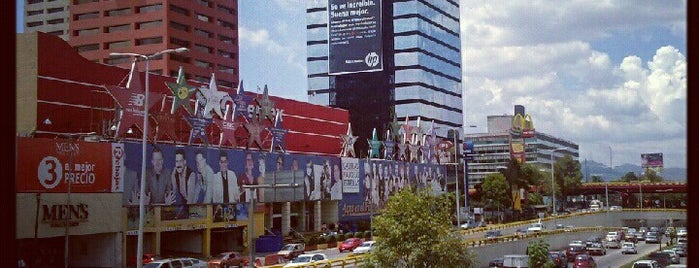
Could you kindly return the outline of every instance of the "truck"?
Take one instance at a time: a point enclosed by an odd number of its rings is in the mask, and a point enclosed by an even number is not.
[[[515,254],[511,255],[505,255],[503,258],[503,267],[506,268],[526,268],[528,267],[529,257],[528,255],[524,255]]]

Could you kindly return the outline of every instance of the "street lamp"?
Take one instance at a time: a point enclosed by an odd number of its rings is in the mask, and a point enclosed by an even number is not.
[[[142,135],[142,152],[141,175],[140,187],[139,206],[139,219],[138,240],[136,260],[137,260],[137,268],[143,268],[143,236],[145,217],[145,190],[146,182],[145,184],[146,176],[146,147],[148,128],[148,117],[149,81],[149,60],[162,54],[173,53],[180,53],[188,51],[188,48],[181,47],[179,48],[163,50],[150,55],[145,55],[136,53],[124,52],[113,52],[108,55],[113,56],[129,56],[139,58],[145,61],[145,88],[144,111],[144,119]]]
[[[560,150],[564,150],[567,148],[561,147],[560,148],[552,149],[550,158],[551,160],[551,180],[552,190],[551,188],[552,194],[552,204],[554,220],[554,228],[556,227],[557,221],[556,201],[555,196],[555,187],[554,178],[555,178],[554,174],[555,170],[554,165],[554,156],[555,152]]]

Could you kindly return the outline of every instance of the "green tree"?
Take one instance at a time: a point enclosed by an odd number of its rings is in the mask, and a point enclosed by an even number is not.
[[[527,248],[527,252],[529,256],[529,267],[534,267],[551,268],[555,267],[555,265],[548,255],[549,245],[541,239],[537,241],[529,241]]]
[[[511,195],[509,189],[510,189],[505,178],[502,174],[498,173],[492,173],[487,175],[485,179],[481,185],[482,193],[482,199],[487,201],[494,207],[498,207],[511,204]]]
[[[582,185],[582,180],[583,176],[580,168],[581,166],[579,162],[575,160],[574,161],[570,155],[565,155],[564,157],[557,159],[554,164],[555,176],[555,180],[556,186],[559,190],[564,200],[567,200],[567,196],[577,194]]]
[[[451,218],[454,204],[445,196],[435,196],[425,190],[412,190],[407,188],[390,197],[385,207],[374,220],[375,235],[380,238],[372,251],[368,256],[367,267],[414,267],[418,268],[437,267],[474,267],[474,257],[468,252],[467,247],[458,233],[452,231]]]
[[[591,178],[592,182],[604,182],[601,177],[597,175],[593,175]]]
[[[644,180],[652,182],[662,182],[663,180],[663,178],[656,173],[653,169],[646,169],[646,170],[642,177],[642,180]]]
[[[627,172],[624,176],[619,179],[624,182],[628,182],[637,181],[638,179],[635,173],[633,172]]]
[[[526,164],[521,165],[523,175],[528,185],[533,185],[540,189],[542,188],[542,186],[547,184],[547,182],[550,183],[550,176],[545,176],[547,173],[540,171],[539,167],[528,163],[524,163]]]

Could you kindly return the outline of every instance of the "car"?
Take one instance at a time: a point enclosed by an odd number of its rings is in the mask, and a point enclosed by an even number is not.
[[[675,251],[677,255],[681,256],[679,257],[683,257],[687,256],[687,247],[683,245],[675,245],[671,250]]]
[[[522,236],[527,234],[528,233],[527,228],[520,228],[515,231],[515,235]]]
[[[218,268],[239,267],[243,267],[249,265],[249,258],[243,255],[239,252],[232,251],[228,252],[223,252],[214,257],[208,261],[208,268]]]
[[[470,220],[469,220],[462,224],[461,224],[460,228],[463,229],[469,229],[477,227],[477,225],[474,221]]]
[[[662,252],[665,252],[669,254],[671,258],[671,263],[674,264],[679,264],[680,262],[680,257],[674,250],[666,249],[667,250],[662,250]]]
[[[635,262],[634,262],[631,268],[661,268],[660,264],[657,261],[653,260],[640,260]]]
[[[563,268],[567,267],[567,260],[565,254],[561,252],[557,251],[549,251],[548,255],[555,265],[555,267]]]
[[[640,230],[637,231],[633,234],[636,238],[637,241],[645,241],[645,232],[644,232]]]
[[[602,243],[603,242],[595,242],[597,241],[590,243],[586,248],[589,254],[592,255],[606,255],[606,249]]]
[[[687,242],[687,237],[678,237],[677,240],[677,245],[685,245],[686,247],[688,240]]]
[[[484,236],[484,238],[488,239],[492,239],[497,237],[502,236],[502,234],[500,230],[490,230],[489,232],[488,230]]]
[[[636,254],[638,253],[636,247],[634,243],[628,242],[623,242],[621,248],[622,249],[621,252],[623,254]]]
[[[671,264],[672,264],[672,259],[669,253],[664,252],[660,251],[655,251],[648,254],[647,258],[653,260],[657,261],[661,266],[661,267],[665,267]]]
[[[583,254],[587,253],[584,246],[582,245],[569,245],[566,250],[567,261],[569,262],[574,261],[576,256],[579,254]]]
[[[660,243],[660,237],[658,233],[659,232],[650,231],[646,233],[645,244],[653,243],[657,244]]]
[[[543,225],[540,220],[538,222],[534,223],[533,223],[527,228],[527,232],[539,232],[543,231]]]
[[[364,242],[359,238],[348,238],[338,245],[338,249],[341,254],[344,250],[351,251],[362,244]]]
[[[621,211],[624,209],[620,206],[611,206],[609,210],[612,211]]]
[[[670,265],[665,267],[666,268],[685,268],[687,267],[686,264],[674,264]]]
[[[292,243],[291,244],[287,244],[282,247],[282,249],[277,252],[278,255],[286,261],[288,261],[295,258],[299,255],[305,253],[305,244]]]
[[[594,259],[591,255],[584,253],[580,254],[578,254],[575,258],[572,268],[595,268],[597,267],[596,263]]]
[[[374,246],[374,244],[377,242],[372,240],[373,241],[367,241],[363,242],[360,246],[356,247],[353,251],[353,254],[362,254],[370,252]]]
[[[156,260],[144,265],[143,268],[168,268],[172,267],[191,268],[204,268],[208,265],[205,261],[194,258],[186,257],[182,257],[178,258],[169,258],[158,260]]]
[[[676,231],[676,233],[678,237],[681,236],[687,236],[687,231],[686,227],[678,227]]]
[[[504,258],[502,257],[498,257],[491,260],[488,265],[488,268],[502,268],[504,265]]]
[[[620,248],[621,246],[621,242],[618,240],[611,240],[605,239],[604,242],[605,247],[608,248]]]
[[[293,259],[287,264],[283,266],[284,268],[295,267],[304,267],[308,265],[309,264],[316,263],[316,262],[328,260],[327,256],[325,254],[321,253],[314,253],[310,254],[302,254]]]

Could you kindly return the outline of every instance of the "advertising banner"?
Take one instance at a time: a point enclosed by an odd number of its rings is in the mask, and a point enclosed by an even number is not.
[[[68,191],[68,181],[70,180],[71,193],[104,193],[112,191],[112,177],[111,148],[111,144],[79,141],[75,140],[71,141],[64,139],[22,138],[17,138],[17,177],[16,188],[17,192],[39,192],[62,193]]]
[[[404,162],[373,159],[369,161],[362,159],[358,161],[359,189],[359,193],[344,193],[343,198],[339,203],[339,217],[340,221],[368,220],[372,211],[376,213],[387,204],[388,197],[406,187],[430,188],[434,194],[441,194],[446,192],[446,166],[434,164],[423,164]]]
[[[648,153],[646,154],[641,154],[642,162],[641,166],[645,169],[652,169],[657,172],[661,171],[662,170],[664,166],[663,159],[663,154],[661,153]]]
[[[379,71],[383,70],[382,49],[381,0],[328,0],[328,31],[329,39],[328,54],[329,74],[333,75],[350,73]]]
[[[346,157],[341,159],[342,165],[343,193],[359,193],[359,159],[355,158],[348,158]]]

